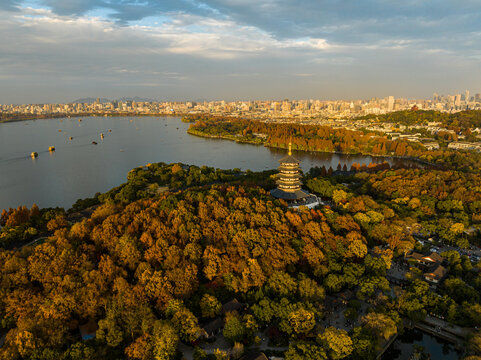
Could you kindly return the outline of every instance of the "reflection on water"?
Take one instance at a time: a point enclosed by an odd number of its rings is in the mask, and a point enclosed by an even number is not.
[[[423,332],[418,329],[406,329],[404,334],[398,337],[388,350],[383,354],[382,359],[385,360],[409,360],[413,352],[415,345],[419,345],[423,347],[425,354],[429,354],[432,360],[442,359],[445,360],[459,360],[460,354],[451,343],[445,341]]]
[[[156,162],[180,162],[197,165],[206,165],[218,168],[238,168],[259,171],[278,167],[278,159],[285,155],[285,151],[280,149],[272,149],[224,140],[199,138],[186,133],[189,124],[181,123],[180,118],[168,117],[164,118],[150,117],[89,117],[79,122],[77,118],[38,120],[0,124],[0,209],[22,205],[30,206],[35,203],[42,207],[61,206],[68,208],[78,199],[92,196],[97,192],[104,192],[124,182],[128,171],[134,167]],[[338,163],[346,164],[348,168],[354,163],[364,164],[384,162],[385,158],[374,158],[367,156],[296,152],[295,156],[301,160],[303,169],[307,170],[314,166],[337,167]],[[40,155],[33,160],[29,155],[35,150]],[[48,146],[55,146],[56,152],[49,153]],[[105,134],[102,140],[101,133]],[[387,160],[392,164],[393,160]]]

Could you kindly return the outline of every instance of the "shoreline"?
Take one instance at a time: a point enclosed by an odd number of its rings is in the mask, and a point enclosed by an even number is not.
[[[180,117],[182,122],[184,117],[189,114],[182,113],[168,114],[154,113],[150,114],[144,113],[78,113],[76,114],[51,114],[43,116],[36,115],[28,118],[16,119],[1,119],[0,124],[13,122],[17,122],[35,120],[43,120],[78,117]],[[309,152],[330,154],[347,155],[370,156],[374,158],[382,158],[403,160],[407,160],[419,163],[428,166],[440,168],[441,165],[431,163],[421,159],[413,157],[407,157],[392,155],[386,155],[358,152],[352,153],[335,151],[315,150],[302,150],[296,149],[296,151],[307,153]],[[197,131],[193,131],[189,128],[186,132],[191,135],[205,138],[225,140],[233,141],[240,144],[247,144],[259,146],[261,145],[268,148],[277,149],[282,149],[287,150],[287,147],[277,146],[273,146],[265,141],[261,142],[250,141],[250,140],[237,139],[232,136],[205,134]]]
[[[0,124],[4,123],[15,122],[27,121],[34,120],[44,120],[64,118],[89,117],[181,117],[186,115],[183,113],[166,114],[158,113],[103,113],[74,113],[76,114],[69,113],[55,114],[28,116],[24,118],[6,118],[4,119],[0,118]]]
[[[265,142],[256,142],[247,140],[237,139],[233,137],[229,136],[221,135],[212,135],[194,132],[189,129],[188,128],[187,133],[191,135],[200,137],[213,139],[228,140],[233,141],[237,143],[248,144],[266,147]]]
[[[387,155],[367,153],[360,152],[352,153],[335,151],[313,150],[301,150],[297,149],[293,151],[296,151],[306,153],[312,152],[317,153],[333,154],[342,155],[365,156],[369,156],[373,158],[381,158],[403,160],[407,160],[419,163],[428,166],[439,167],[442,165],[431,163],[421,159],[413,157],[408,157],[393,155]],[[234,138],[228,136],[218,135],[214,135],[206,134],[198,132],[193,132],[188,129],[187,133],[191,135],[205,138],[227,140],[234,141],[237,143],[242,143],[256,145],[262,145],[265,147],[275,149],[282,149],[287,150],[287,147],[278,146],[274,146],[266,142],[259,143],[247,140],[238,140]]]

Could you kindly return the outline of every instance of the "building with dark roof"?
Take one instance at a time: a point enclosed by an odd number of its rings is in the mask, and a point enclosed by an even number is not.
[[[249,354],[242,357],[241,360],[268,360],[267,356],[263,353],[261,352],[257,352],[255,353]]]
[[[423,261],[425,265],[428,265],[438,263],[443,263],[444,259],[438,254],[434,252],[433,252],[428,256],[423,257]]]
[[[442,266],[443,261],[444,263],[444,258],[438,254],[434,252],[427,256],[415,252],[411,252],[405,256],[405,259],[416,263],[420,266],[423,271],[424,279],[434,284],[438,284],[446,275],[448,273],[448,269]]]
[[[448,273],[448,269],[445,268],[441,265],[437,264],[435,265],[434,265],[430,272],[424,273],[424,277],[426,280],[436,284],[440,282],[446,275]]]
[[[434,264],[442,264],[444,260],[440,255],[434,252],[433,252],[429,255],[425,256],[419,253],[413,251],[405,256],[405,260],[410,260],[417,263],[428,266]]]
[[[235,298],[230,301],[222,305],[222,309],[223,313],[231,312],[234,311],[238,311],[244,308],[244,304],[241,303]]]
[[[92,319],[87,322],[87,323],[80,325],[79,324],[79,329],[81,336],[82,340],[88,340],[92,339],[96,337],[96,331],[98,330],[98,326],[96,322]]]
[[[204,326],[203,329],[205,333],[203,334],[208,338],[209,338],[213,337],[219,333],[224,326],[224,322],[222,318],[218,317],[217,318],[211,321]]]
[[[290,207],[306,206],[312,208],[318,205],[319,203],[318,197],[302,189],[301,173],[300,168],[300,161],[293,157],[291,143],[289,143],[288,155],[280,160],[279,172],[277,176],[277,188],[271,190],[270,192],[273,197],[287,201]]]

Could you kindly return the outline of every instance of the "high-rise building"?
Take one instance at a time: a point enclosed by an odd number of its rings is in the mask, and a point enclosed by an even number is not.
[[[394,108],[394,98],[393,96],[389,96],[388,99],[387,109],[390,111],[392,111]]]
[[[465,93],[465,100],[467,103],[470,99],[469,97],[470,93],[469,90],[466,90]]]
[[[457,94],[455,95],[454,104],[456,106],[460,106],[461,104],[461,94]]]

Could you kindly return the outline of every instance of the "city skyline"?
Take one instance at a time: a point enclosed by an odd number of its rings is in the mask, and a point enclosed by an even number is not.
[[[477,20],[480,14],[480,1],[467,1],[457,5],[447,1],[421,3],[409,1],[401,4],[374,0],[361,3],[346,1],[301,2],[273,0],[260,3],[247,0],[219,0],[157,2],[102,1],[8,0],[0,3],[0,33],[5,40],[0,46],[0,103],[63,103],[92,94],[113,99],[133,95],[168,101],[181,101],[201,99],[249,100],[258,99],[366,99],[391,95],[397,98],[431,98],[433,91],[440,93],[464,93],[467,88],[475,93],[481,78],[481,31]]]
[[[227,101],[223,100],[209,101],[178,101],[174,102],[137,98],[126,98],[114,100],[103,98],[85,98],[63,104],[0,104],[0,111],[6,119],[25,119],[37,116],[54,116],[82,114],[109,115],[131,114],[156,115],[175,115],[180,116],[196,114],[205,114],[211,116],[220,116],[239,117],[278,121],[282,119],[291,121],[297,119],[317,122],[329,119],[343,121],[365,115],[377,115],[406,110],[434,110],[438,112],[451,113],[473,110],[481,110],[481,93],[475,93],[472,97],[468,89],[463,94],[445,95],[434,93],[432,99],[416,99],[396,98],[392,96],[367,100],[325,100],[303,99],[267,100]]]
[[[124,96],[117,98],[109,98],[102,96],[87,96],[77,99],[60,102],[59,101],[16,103],[5,103],[0,102],[0,105],[10,105],[14,106],[51,104],[52,105],[67,104],[122,103],[216,103],[245,103],[250,102],[254,103],[267,102],[271,103],[278,102],[320,102],[324,103],[335,102],[342,103],[367,104],[372,102],[383,101],[391,103],[390,110],[394,110],[394,102],[400,102],[414,104],[418,101],[421,103],[430,102],[433,104],[439,103],[450,104],[459,108],[453,109],[446,108],[438,110],[453,110],[457,111],[470,109],[469,103],[477,104],[481,102],[481,92],[466,90],[455,93],[443,93],[433,92],[431,96],[419,98],[411,97],[396,97],[392,95],[376,96],[369,98],[340,98],[336,99],[332,98],[315,98],[311,97],[305,98],[241,98],[233,100],[222,98],[213,99],[199,98],[195,99],[191,98],[172,100],[144,97],[134,96]],[[465,107],[460,107],[462,101]]]

